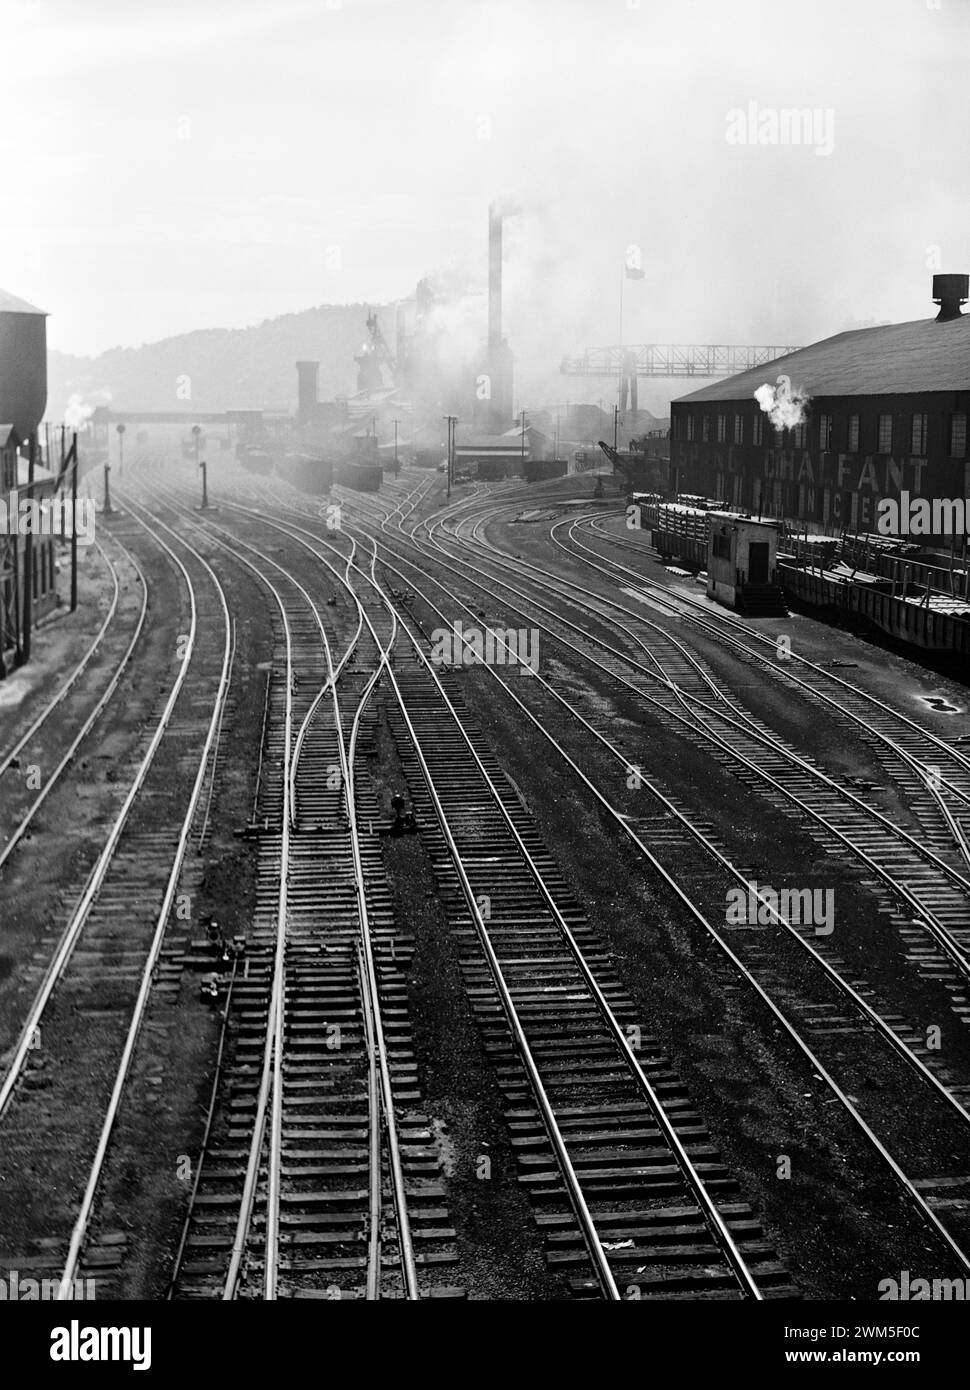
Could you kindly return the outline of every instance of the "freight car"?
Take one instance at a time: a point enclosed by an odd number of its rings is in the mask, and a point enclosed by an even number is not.
[[[568,460],[559,458],[535,459],[527,458],[524,465],[524,479],[529,483],[554,479],[565,476],[568,471]]]
[[[265,450],[257,448],[251,445],[238,444],[236,450],[237,459],[246,470],[253,473],[265,476],[272,472],[273,462],[272,455]]]
[[[634,514],[638,525],[650,533],[650,542],[665,560],[676,560],[700,571],[706,569],[709,544],[709,513],[723,505],[719,502],[689,495],[681,495],[674,501],[666,501],[658,494],[634,493],[630,495],[629,504],[637,510]]]
[[[300,453],[288,453],[278,460],[276,468],[277,474],[280,478],[302,491],[312,495],[321,495],[329,492],[333,483],[333,463],[316,455]]]
[[[964,570],[947,572],[900,557],[883,556],[879,563],[891,573],[873,573],[860,569],[854,561],[859,558],[856,545],[843,543],[843,557],[810,563],[804,555],[781,555],[778,572],[787,597],[807,610],[844,620],[855,626],[875,630],[912,647],[944,655],[970,656],[970,601],[967,596],[968,576]],[[937,587],[945,577],[947,588]]]
[[[358,491],[367,492],[379,492],[383,475],[381,466],[351,461],[348,460],[339,465],[336,471],[336,482],[345,487]]]
[[[917,548],[905,545],[877,546],[875,538],[808,535],[780,535],[776,579],[786,600],[820,616],[836,617],[862,629],[879,632],[920,651],[963,657],[970,656],[970,575],[965,568],[933,566]],[[656,494],[632,493],[628,499],[628,515],[651,534],[651,542],[664,559],[674,559],[696,570],[708,564],[710,526],[719,517],[734,516],[692,495],[670,503]],[[862,569],[863,559],[874,565],[875,574]]]

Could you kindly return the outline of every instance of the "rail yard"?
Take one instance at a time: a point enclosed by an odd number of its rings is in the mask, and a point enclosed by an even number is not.
[[[389,1357],[452,1377],[578,1367],[580,1345],[601,1376],[677,1374],[709,1385],[803,1365],[917,1366],[946,1386],[965,1345],[970,1259],[970,227],[967,4],[925,0],[608,0],[137,0],[10,0],[3,13],[6,213],[0,224],[0,1325],[10,1374],[146,1372],[160,1381],[331,1378]]]
[[[804,615],[745,620],[710,601],[626,522],[626,497],[612,484],[596,499],[590,477],[462,485],[408,466],[373,495],[336,486],[324,500],[227,461],[200,510],[195,467],[151,443],[133,455],[84,571],[99,593],[97,620],[34,674],[33,701],[4,721],[2,886],[5,914],[0,1100],[0,1222],[3,1268],[106,1299],[870,1299],[887,1267],[947,1281],[970,1275],[970,758],[964,685]]]

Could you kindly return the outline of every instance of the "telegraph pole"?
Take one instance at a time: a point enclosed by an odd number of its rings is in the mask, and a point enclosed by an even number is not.
[[[455,427],[457,423],[457,417],[452,415],[442,417],[447,421],[448,429],[447,462],[447,480],[446,495],[450,500],[453,472]]]
[[[399,474],[400,468],[398,454],[398,428],[400,421],[397,417],[393,419],[394,428],[394,465],[395,475]]]
[[[613,442],[613,447],[615,451],[617,449],[618,431],[618,424],[619,406],[615,404],[613,408],[614,419]]]
[[[75,612],[77,608],[78,597],[77,560],[77,503],[78,467],[77,434],[73,433],[71,452],[73,456],[72,473],[72,514],[71,537],[71,612]]]
[[[523,408],[520,415],[521,431],[521,464],[522,476],[525,477],[526,424],[526,410]]]

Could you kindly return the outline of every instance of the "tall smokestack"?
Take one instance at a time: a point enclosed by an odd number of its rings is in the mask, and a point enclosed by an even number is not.
[[[318,385],[319,361],[297,361],[296,366],[298,374],[298,417],[305,422],[313,413],[318,403]]]
[[[487,372],[490,385],[490,392],[485,413],[489,433],[498,434],[508,429],[511,423],[513,362],[510,350],[502,335],[502,238],[503,218],[496,203],[489,206],[489,243],[488,250],[489,272],[488,305]]]
[[[489,206],[489,281],[488,304],[488,343],[490,351],[498,347],[502,339],[502,217],[495,203]]]

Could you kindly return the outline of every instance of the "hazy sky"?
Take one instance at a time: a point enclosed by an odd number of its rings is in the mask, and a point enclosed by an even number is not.
[[[625,248],[640,246],[646,278],[625,285],[624,336],[627,341],[803,342],[837,331],[849,321],[927,316],[934,246],[943,270],[970,270],[970,0],[510,0],[0,0],[5,83],[0,138],[6,187],[0,229],[0,285],[48,309],[51,345],[85,353],[206,326],[240,326],[317,303],[404,298],[421,275],[452,264],[475,289],[483,280],[487,203],[498,197],[521,211],[508,225],[507,329],[526,370],[558,365],[559,354],[618,340],[618,294]],[[730,142],[731,109],[750,112],[803,108],[819,112],[815,145]]]

